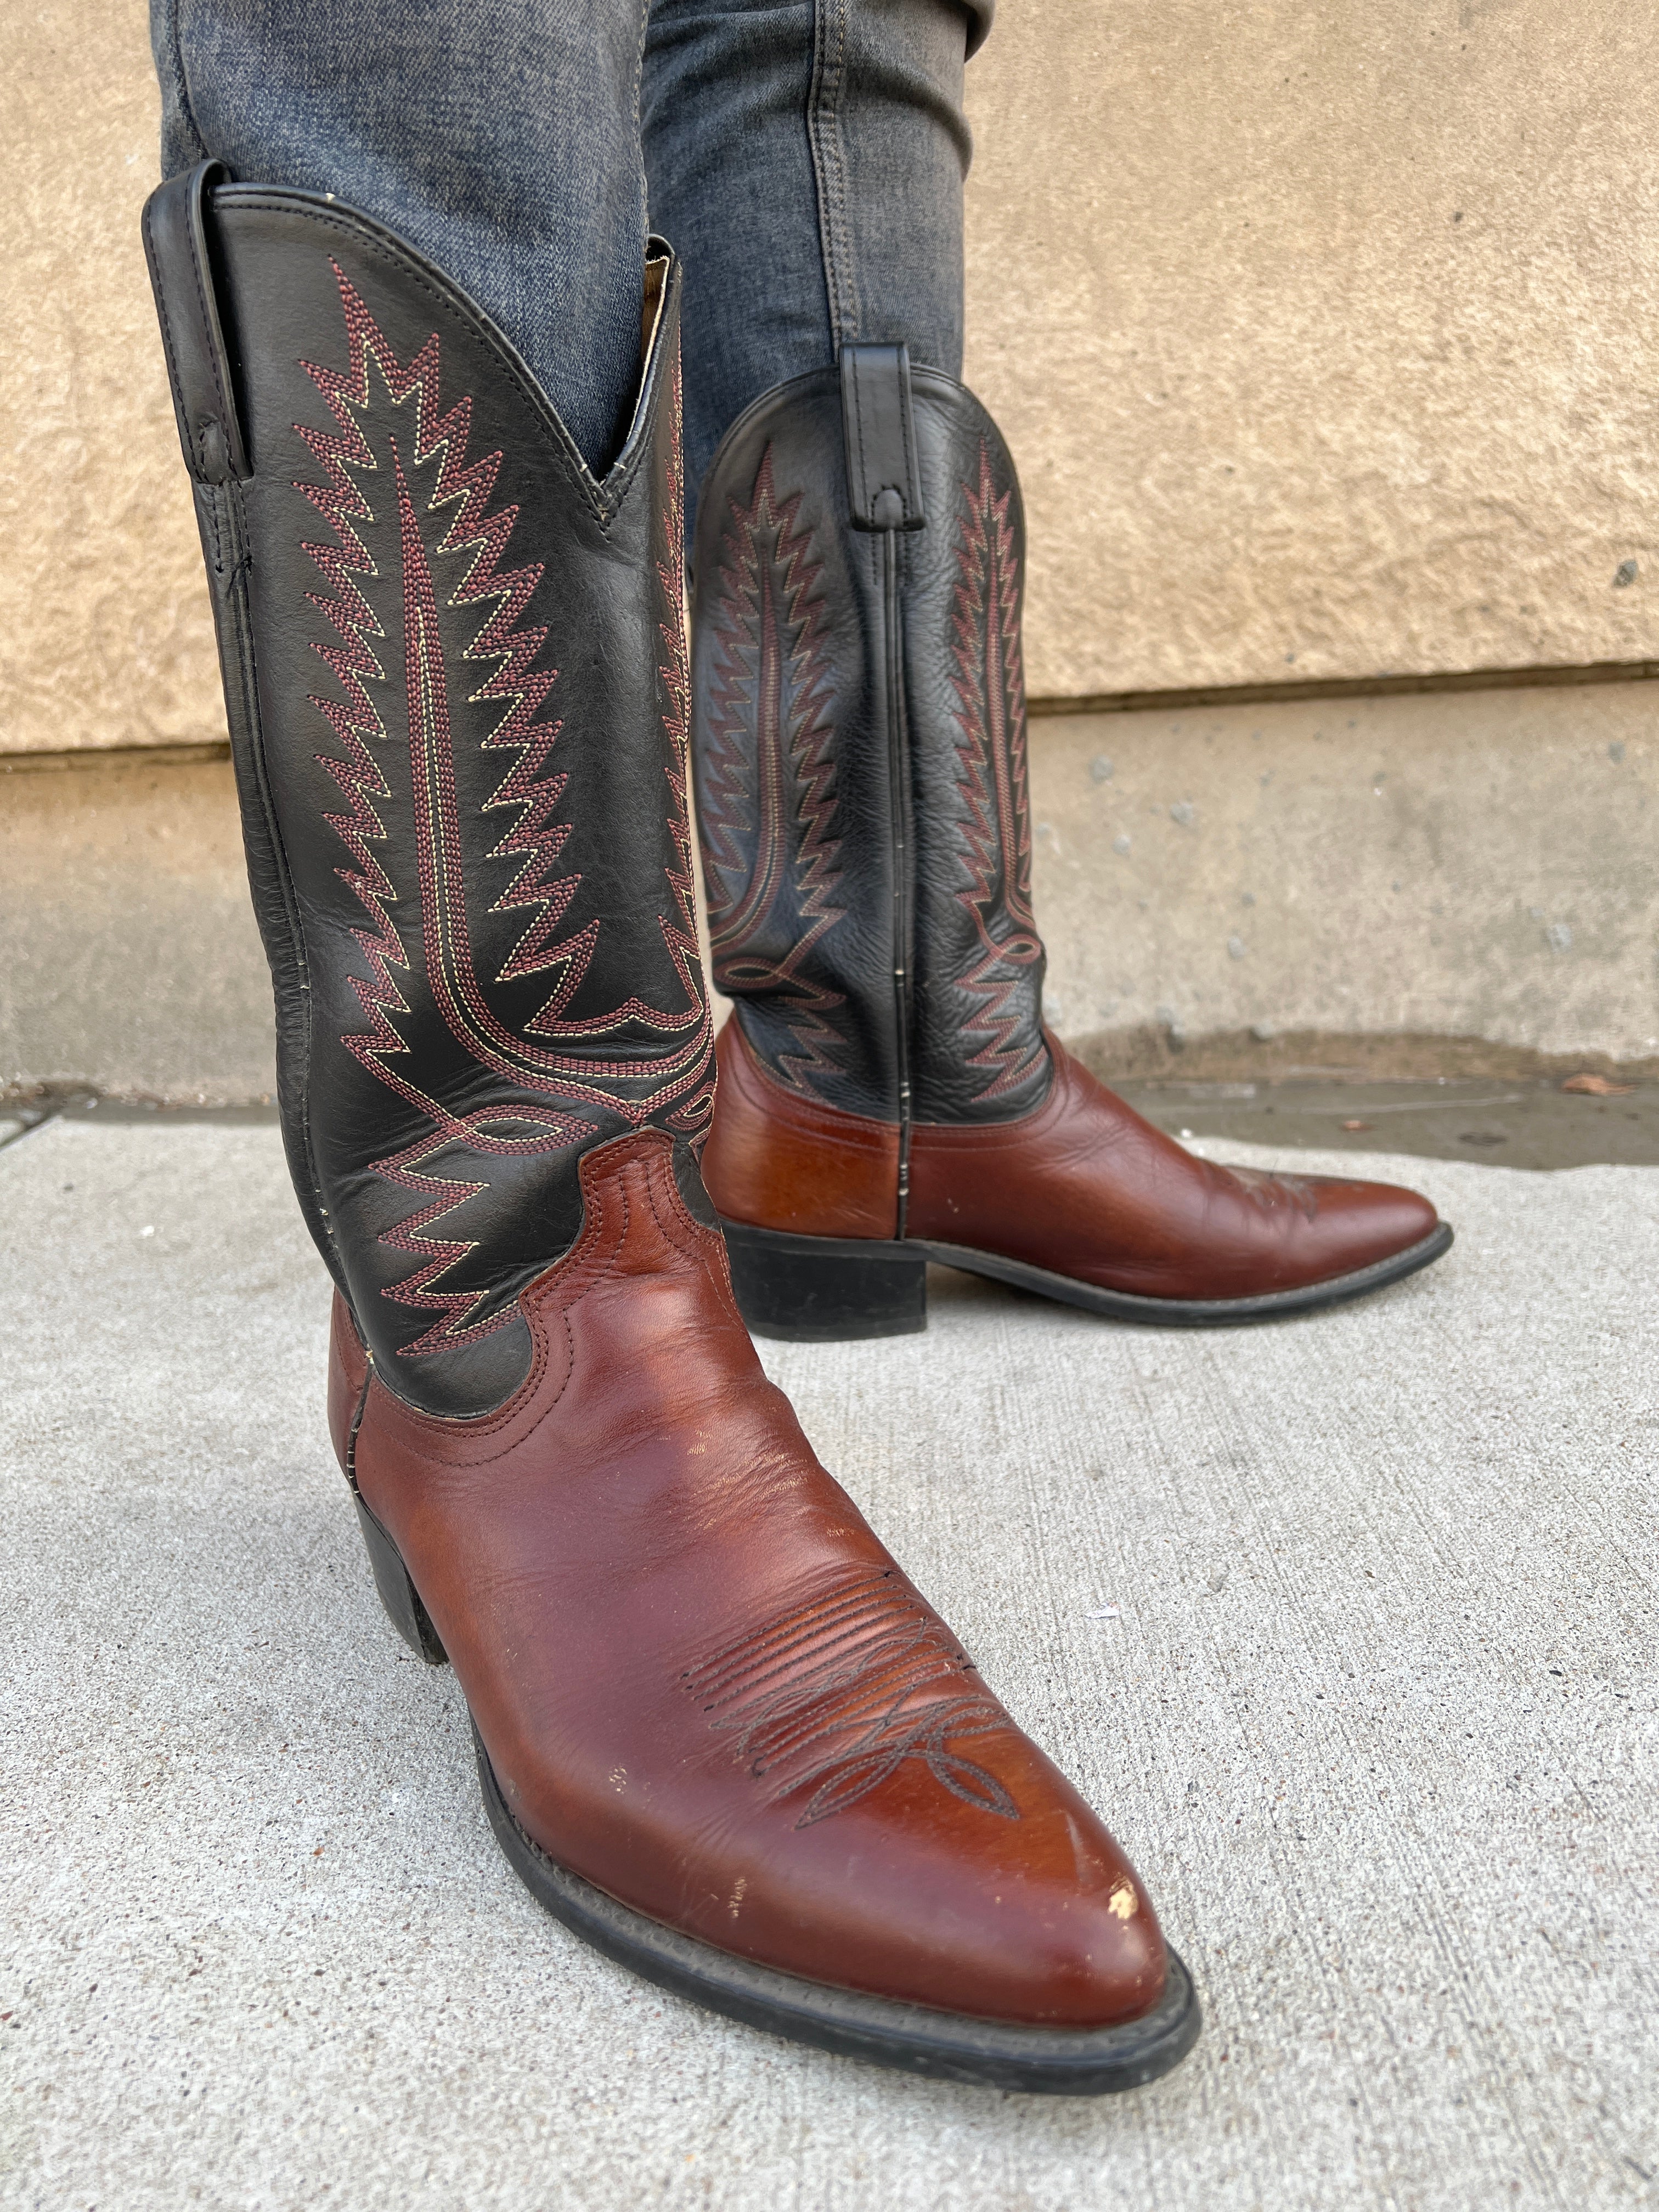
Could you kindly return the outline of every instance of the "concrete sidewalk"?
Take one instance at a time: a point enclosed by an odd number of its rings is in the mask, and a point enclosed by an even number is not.
[[[382,1618],[320,1419],[326,1287],[289,1195],[274,1127],[52,1121],[0,1149],[6,1316],[0,1840],[0,2204],[21,2208],[457,2208],[459,2212],[708,2205],[726,2212],[1106,2209],[1603,2207],[1659,2202],[1659,1729],[1656,1716],[1656,1443],[1659,1438],[1659,1169],[1599,1167],[1543,1176],[1462,1163],[1368,1161],[1429,1188],[1460,1232],[1445,1264],[1369,1304],[1319,1319],[1224,1335],[1132,1331],[943,1275],[928,1334],[881,1346],[766,1349],[815,1443],[1027,1726],[1104,1811],[1141,1869],[1205,1995],[1209,2027],[1193,2060],[1152,2090],[1099,2103],[1027,2100],[912,2081],[769,2041],[631,1981],[538,1912],[486,1831],[453,1679],[416,1664]]]

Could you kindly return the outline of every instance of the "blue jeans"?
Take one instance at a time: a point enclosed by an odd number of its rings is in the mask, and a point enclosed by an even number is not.
[[[959,375],[962,348],[962,185],[972,148],[961,108],[964,52],[989,24],[988,0],[152,0],[152,38],[163,99],[162,160],[167,175],[214,156],[244,179],[331,191],[386,222],[465,288],[518,344],[597,473],[619,447],[636,381],[647,223],[672,241],[684,260],[687,478],[695,488],[726,428],[750,400],[789,376],[833,364],[843,341],[908,342],[914,357]]]

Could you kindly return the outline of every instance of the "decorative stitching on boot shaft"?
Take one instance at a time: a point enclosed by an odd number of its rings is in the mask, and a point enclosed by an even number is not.
[[[823,1016],[845,1000],[802,971],[818,940],[844,915],[831,902],[840,880],[838,841],[828,834],[836,813],[833,692],[823,629],[822,562],[815,558],[811,530],[799,520],[802,493],[781,501],[775,489],[773,447],[764,449],[747,507],[729,501],[714,625],[718,642],[706,762],[703,822],[712,961],[718,986],[731,995],[777,994],[800,1053],[779,1054],[778,1072],[793,1088],[817,1096],[813,1075],[835,1073],[839,1039]]]
[[[513,1316],[510,1306],[477,1318],[489,1291],[437,1286],[479,1241],[427,1233],[489,1184],[424,1169],[445,1146],[495,1157],[562,1150],[599,1133],[593,1107],[637,1127],[655,1115],[695,1128],[710,1110],[712,1036],[698,958],[690,871],[683,598],[679,585],[678,367],[675,362],[666,455],[668,553],[654,565],[665,600],[667,816],[677,863],[665,869],[673,911],[657,919],[684,1003],[671,1012],[635,996],[582,1018],[569,1012],[592,962],[603,922],[595,915],[560,937],[583,883],[580,871],[554,874],[568,836],[567,775],[545,772],[564,725],[539,719],[559,672],[538,664],[549,631],[523,620],[544,572],[540,562],[503,568],[520,509],[489,509],[504,454],[468,458],[472,401],[465,395],[441,413],[438,333],[404,364],[337,264],[349,361],[345,371],[301,362],[335,417],[337,431],[294,425],[326,480],[295,485],[333,530],[336,543],[303,546],[330,589],[308,595],[339,640],[314,644],[343,696],[313,697],[343,750],[317,757],[347,799],[349,811],[326,816],[356,865],[340,870],[373,925],[352,931],[371,971],[349,979],[370,1026],[339,1040],[362,1065],[426,1118],[428,1133],[372,1164],[374,1172],[429,1202],[380,1238],[421,1264],[381,1295],[439,1316],[400,1356],[436,1352],[486,1334]],[[395,884],[380,854],[392,787],[374,748],[393,744],[369,687],[387,680],[374,641],[386,633],[359,582],[380,574],[358,526],[376,522],[362,478],[380,473],[396,507],[416,886]],[[433,560],[453,557],[464,563],[442,607],[480,610],[483,619],[459,659],[488,665],[465,702],[500,712],[477,744],[519,755],[481,809],[514,808],[513,824],[491,844],[463,811],[457,789],[450,666]],[[490,1078],[545,1097],[455,1112],[395,1064],[411,1050],[394,1017],[413,1015],[414,994],[424,991],[454,1042]],[[489,988],[550,971],[553,992],[528,1018],[502,1019],[478,970],[468,910],[468,866],[501,858],[522,862],[488,913],[528,910],[530,919]],[[404,988],[393,975],[415,975],[391,911],[417,888],[423,971]],[[654,1052],[593,1058],[569,1048],[631,1030],[663,1041]],[[412,419],[392,414],[413,398]]]
[[[1027,971],[1043,957],[1031,901],[1031,842],[1025,750],[1026,726],[1020,635],[1020,583],[1018,556],[1009,519],[1013,486],[996,497],[988,442],[981,438],[977,481],[963,483],[951,624],[952,685],[957,702],[959,789],[966,811],[960,834],[969,882],[957,895],[974,922],[980,953],[957,982],[980,1005],[962,1021],[963,1035],[988,1040],[965,1063],[989,1078],[976,1096],[992,1099],[1018,1088],[1042,1059],[1045,1048],[1030,1004]]]

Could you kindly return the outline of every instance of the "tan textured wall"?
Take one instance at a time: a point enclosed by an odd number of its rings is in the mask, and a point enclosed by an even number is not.
[[[7,343],[0,351],[0,437],[7,459],[0,495],[0,750],[186,743],[224,735],[209,611],[138,236],[138,212],[157,175],[157,97],[149,65],[143,0],[36,0],[5,11],[7,152],[0,234],[9,306]]]
[[[1486,1039],[1549,1055],[1599,1053],[1659,1068],[1659,684],[1642,683],[1043,718],[1035,725],[1031,753],[1037,908],[1050,957],[1045,1011],[1068,1039],[1097,1039],[1109,1065],[1134,1064],[1121,1045],[1149,1028],[1191,1041],[1243,1032]]]
[[[1000,0],[995,35],[969,73],[978,152],[970,191],[969,374],[1011,434],[1033,523],[1029,642],[1032,690],[1057,696],[1424,671],[1649,659],[1659,655],[1659,9],[1624,0]],[[1614,574],[1633,557],[1637,581],[1615,589]]]
[[[230,763],[210,759],[189,766],[131,757],[112,762],[94,757],[70,769],[15,770],[0,775],[0,1087],[82,1081],[118,1093],[155,1095],[174,1102],[257,1100],[275,1090],[271,989],[248,897]]]
[[[1649,113],[1659,56],[1659,12],[1606,0],[1003,0],[997,33],[969,74],[980,149],[969,203],[970,374],[1010,430],[1034,525],[1028,668],[1034,693],[1057,695],[1555,662],[1659,659],[1659,380],[1651,271],[1659,265],[1659,141]],[[187,742],[222,733],[209,621],[137,235],[137,213],[155,173],[155,106],[142,0],[37,0],[8,15],[8,188],[0,218],[12,316],[0,363],[0,750]]]

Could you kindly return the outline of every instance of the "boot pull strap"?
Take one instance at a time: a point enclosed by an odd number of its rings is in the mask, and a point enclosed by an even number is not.
[[[841,349],[840,361],[846,467],[853,526],[864,530],[921,530],[926,524],[915,432],[908,349],[903,345],[846,344]]]
[[[232,180],[223,163],[209,161],[161,184],[144,207],[141,228],[161,324],[178,426],[186,465],[196,482],[216,485],[251,477],[246,444],[236,410],[230,363],[217,307],[207,242],[207,197],[215,185]]]

